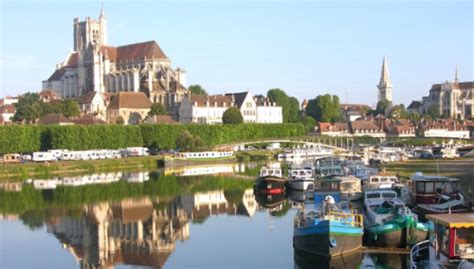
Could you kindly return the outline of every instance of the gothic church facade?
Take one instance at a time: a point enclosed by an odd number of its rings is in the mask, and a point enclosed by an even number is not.
[[[107,24],[105,15],[102,8],[98,21],[89,17],[82,21],[75,17],[73,26],[74,32],[74,51],[69,53],[65,60],[57,65],[56,69],[50,77],[42,83],[43,90],[52,90],[59,96],[66,98],[78,98],[90,92],[107,93],[112,95],[119,92],[144,92],[153,103],[161,103],[166,107],[172,116],[177,117],[179,105],[184,96],[189,95],[186,85],[186,72],[179,68],[173,69],[170,61],[155,41],[150,41],[115,47],[107,44]]]

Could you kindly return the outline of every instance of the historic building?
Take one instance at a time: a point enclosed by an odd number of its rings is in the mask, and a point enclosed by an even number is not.
[[[175,69],[171,68],[171,62],[155,41],[150,41],[114,47],[109,45],[107,41],[107,25],[105,13],[101,10],[98,21],[89,17],[82,21],[77,18],[74,19],[73,27],[74,37],[74,51],[69,53],[65,60],[57,65],[56,69],[50,77],[43,82],[42,89],[47,90],[52,90],[59,96],[65,98],[78,98],[90,92],[107,93],[130,92],[142,92],[146,94],[150,101],[163,104],[176,119],[179,105],[184,96],[189,95],[186,86],[186,72],[179,68]]]
[[[224,95],[200,96],[195,95],[185,96],[179,108],[179,121],[183,123],[192,123],[221,124],[223,115],[226,110],[231,107],[237,107],[241,112],[244,123],[282,123],[282,107],[277,105],[265,98],[263,99],[254,98],[249,91],[238,93],[232,93]]]
[[[455,80],[451,82],[446,81],[445,83],[432,85],[429,95],[425,100],[424,108],[428,109],[432,106],[439,110],[440,115],[449,117],[453,119],[458,119],[463,120],[472,118],[473,114],[472,110],[473,104],[474,82],[460,82],[456,70]]]
[[[383,101],[387,101],[392,102],[392,83],[390,78],[389,73],[387,58],[385,57],[384,56],[383,63],[381,72],[381,76],[379,84],[377,85],[378,91],[378,102]]]

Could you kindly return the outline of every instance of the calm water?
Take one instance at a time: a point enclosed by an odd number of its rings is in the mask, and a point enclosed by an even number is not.
[[[137,173],[115,173],[53,179],[49,181],[38,181],[28,184],[6,184],[0,192],[0,210],[3,217],[0,221],[0,268],[230,268],[361,268],[363,259],[369,260],[383,268],[407,268],[407,255],[362,254],[358,253],[332,261],[324,260],[294,252],[292,243],[293,229],[293,218],[297,210],[293,206],[294,202],[301,198],[301,193],[291,193],[290,197],[276,197],[270,201],[254,196],[252,188],[254,176],[259,167],[229,164],[208,167]],[[210,176],[217,173],[221,176]]]

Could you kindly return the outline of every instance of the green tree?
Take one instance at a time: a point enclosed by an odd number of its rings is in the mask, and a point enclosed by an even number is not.
[[[123,125],[125,122],[122,116],[118,116],[115,123],[121,125]]]
[[[69,118],[70,117],[76,117],[80,115],[80,110],[78,102],[74,100],[68,99],[63,101],[62,102],[62,113],[65,117]]]
[[[290,118],[290,101],[288,95],[282,90],[278,88],[273,88],[275,89],[270,89],[267,93],[267,97],[269,98],[271,102],[275,102],[278,105],[282,107],[282,110],[283,122],[289,122]]]
[[[25,121],[27,123],[34,123],[36,119],[42,116],[42,110],[39,98],[39,94],[35,93],[26,93],[19,99],[18,103],[15,104],[16,108],[16,112],[13,118],[14,121],[21,122]]]
[[[336,122],[340,120],[341,116],[340,105],[338,96],[334,95],[327,94],[325,95],[320,95],[313,99],[309,100],[308,104],[306,108],[306,115],[313,117],[316,121],[321,122]]]
[[[196,150],[200,148],[204,145],[203,141],[200,137],[196,135],[192,135],[188,130],[183,130],[176,141],[176,146],[182,151]]]
[[[305,127],[305,129],[307,133],[311,132],[314,128],[316,124],[316,120],[312,117],[308,116],[304,116],[301,120],[301,121]]]
[[[403,104],[399,104],[401,105],[397,105],[391,108],[388,117],[391,119],[408,119],[408,114]]]
[[[238,124],[243,123],[243,117],[240,111],[237,107],[229,107],[223,114],[223,115],[222,119],[224,124]]]
[[[151,108],[148,114],[149,116],[162,115],[166,115],[168,114],[164,106],[160,103],[155,103],[151,105]]]
[[[192,95],[201,95],[205,96],[208,95],[207,91],[198,84],[194,84],[196,85],[190,85],[188,88]]]
[[[294,97],[289,97],[289,115],[288,122],[298,122],[299,120],[300,105],[298,100]]]
[[[413,124],[418,125],[420,122],[420,118],[421,118],[419,113],[417,112],[410,112],[412,113],[408,113],[408,118]]]

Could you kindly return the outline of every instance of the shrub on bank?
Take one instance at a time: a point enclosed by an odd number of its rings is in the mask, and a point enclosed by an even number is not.
[[[253,124],[219,125],[189,124],[190,125],[174,124],[140,125],[141,126],[105,125],[39,126],[27,125],[20,125],[0,126],[0,154],[9,153],[21,153],[52,149],[86,150],[91,149],[114,149],[135,146],[143,146],[164,149],[173,149],[177,147],[177,142],[182,132],[186,130],[194,137],[202,140],[203,147],[234,142],[244,141],[268,138],[278,138],[300,136],[305,134],[304,125],[297,123],[286,123],[284,124]]]

